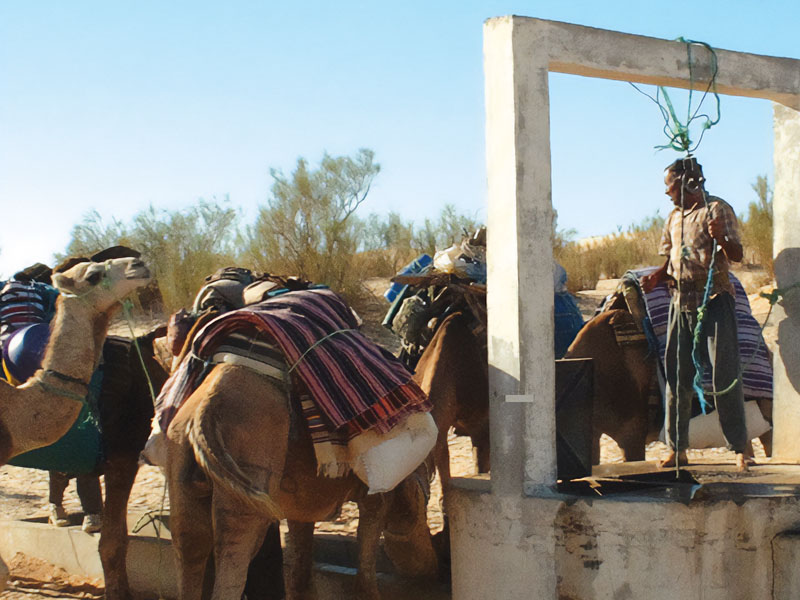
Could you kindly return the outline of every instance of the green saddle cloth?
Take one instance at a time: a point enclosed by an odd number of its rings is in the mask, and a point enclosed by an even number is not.
[[[95,472],[102,459],[102,437],[99,425],[99,411],[96,409],[103,378],[102,366],[94,374],[90,382],[88,396],[76,421],[66,434],[53,444],[18,455],[9,461],[10,465],[75,474],[85,474]]]

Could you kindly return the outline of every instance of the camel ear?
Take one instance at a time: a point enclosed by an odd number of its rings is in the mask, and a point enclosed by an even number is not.
[[[54,286],[60,290],[66,289],[70,289],[75,283],[73,278],[62,273],[55,272],[52,277],[52,281]]]
[[[90,259],[83,257],[72,257],[66,259],[60,264],[53,269],[53,274],[58,273],[66,271],[78,264],[85,262],[91,262]]]

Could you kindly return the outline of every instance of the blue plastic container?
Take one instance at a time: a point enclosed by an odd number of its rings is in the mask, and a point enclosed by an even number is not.
[[[423,254],[407,265],[396,274],[399,275],[406,275],[417,274],[422,272],[433,263],[432,257],[426,254]],[[405,286],[404,284],[394,282],[391,285],[384,294],[385,299],[392,304]]]

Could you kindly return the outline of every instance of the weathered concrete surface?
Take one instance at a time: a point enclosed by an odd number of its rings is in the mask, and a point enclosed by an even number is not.
[[[98,551],[99,535],[86,534],[78,527],[56,528],[46,523],[26,521],[0,521],[0,554],[10,557],[19,552],[62,568],[69,573],[92,578],[103,578],[103,571]],[[129,581],[133,590],[146,593],[161,594],[168,598],[177,598],[176,559],[170,541],[147,536],[130,536],[127,559]]]
[[[72,574],[94,578],[103,578],[103,573],[98,551],[99,535],[86,534],[78,527],[56,528],[44,523],[28,521],[0,521],[0,555],[11,557],[18,552],[43,560],[60,567]],[[176,560],[168,529],[162,529],[159,540],[151,522],[136,535],[130,536],[127,558],[128,574],[132,590],[138,593],[170,599],[178,598]],[[357,543],[352,536],[318,536],[315,545],[314,585],[317,600],[347,600],[353,597],[355,586]],[[449,600],[449,590],[439,582],[402,578],[390,572],[392,566],[382,553],[377,565],[386,571],[378,573],[378,582],[383,600]],[[128,522],[131,527],[139,520],[140,515],[131,515]]]
[[[774,109],[774,164],[775,180],[773,204],[774,239],[773,250],[775,274],[778,287],[785,288],[800,282],[800,112],[775,104]],[[778,351],[773,355],[775,399],[773,411],[774,429],[774,454],[782,459],[800,461],[800,438],[797,434],[800,429],[800,288],[787,293],[785,298],[775,307],[772,319],[778,324]]]
[[[546,57],[530,46],[525,53],[519,53],[509,34],[507,23],[488,21],[485,31],[487,146],[489,205],[487,241],[489,255],[501,259],[488,261],[488,337],[493,483],[498,493],[520,494],[524,480],[555,481],[555,422],[554,399],[555,379],[553,347],[553,288],[538,283],[552,281],[552,251],[549,233],[553,222],[550,181],[548,78]],[[509,402],[507,396],[522,396]]]
[[[514,501],[491,494],[487,485],[484,493],[477,492],[456,489],[450,507],[452,533],[457,542],[453,547],[453,599],[461,600],[489,598],[583,600],[605,599],[692,600],[765,600],[797,598],[797,561],[800,549],[797,538],[787,538],[784,534],[800,528],[800,500],[795,497],[752,498],[741,504],[730,500],[673,501],[617,500],[609,498],[519,498]],[[794,593],[773,596],[773,588]],[[773,570],[773,538],[778,539]]]
[[[774,584],[773,599],[789,599],[800,598],[800,570],[798,566],[800,562],[800,532],[789,532],[780,534],[773,539],[772,544],[774,563],[773,576]]]

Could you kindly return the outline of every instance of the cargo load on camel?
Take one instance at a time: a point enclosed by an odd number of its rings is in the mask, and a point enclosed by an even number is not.
[[[401,270],[392,280],[392,285],[384,296],[392,303],[382,324],[400,336],[402,343],[401,358],[409,369],[413,369],[439,325],[449,315],[460,311],[471,317],[473,333],[485,342],[486,314],[486,227],[481,227],[473,235],[465,237],[462,241],[436,253],[433,259],[424,254]],[[584,323],[579,308],[566,287],[567,274],[563,267],[554,262],[554,358],[561,358]]]
[[[358,331],[360,320],[340,297],[329,289],[318,286],[310,289],[291,291],[285,288],[273,289],[263,301],[221,314],[203,325],[193,336],[176,371],[164,387],[157,403],[158,423],[161,431],[166,431],[173,416],[216,364],[225,363],[246,366],[275,380],[290,396],[293,411],[304,419],[313,440],[319,474],[338,478],[353,470],[375,493],[390,490],[422,461],[433,446],[437,434],[426,396],[411,379],[411,375],[395,357],[370,341]]]

